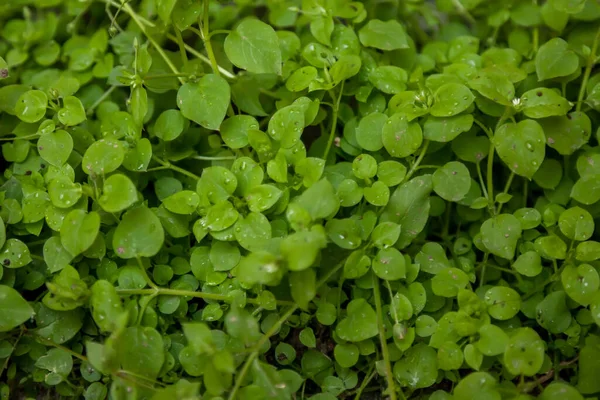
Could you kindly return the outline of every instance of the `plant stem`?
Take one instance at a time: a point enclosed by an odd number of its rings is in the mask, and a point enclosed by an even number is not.
[[[86,113],[88,116],[92,115],[94,111],[102,102],[108,98],[117,87],[118,86],[112,86],[102,94],[87,110]]]
[[[25,333],[25,335],[32,337],[37,341],[45,345],[57,348],[62,350],[68,353],[74,357],[86,362],[88,361],[87,357],[71,350],[71,349],[61,345],[37,335],[35,335],[31,333]]]
[[[495,147],[492,141],[490,141],[490,145],[489,150],[487,164],[487,183],[488,203],[488,207],[492,215],[496,215],[494,199],[493,176],[493,163]]]
[[[593,67],[595,64],[596,53],[600,42],[600,26],[594,38],[592,46],[590,55],[588,57],[587,63],[579,93],[577,102],[576,107],[576,111],[580,111],[582,106],[584,96],[585,96],[587,84]]]
[[[509,190],[515,175],[515,173],[511,171],[511,172],[508,179],[504,189],[502,193],[507,194]],[[497,211],[498,215],[500,213],[503,206],[503,204],[499,204]]]
[[[234,160],[238,157],[234,156],[194,156],[193,159],[207,161],[219,161]]]
[[[235,400],[237,393],[241,386],[245,377],[249,370],[251,364],[257,356],[262,346],[280,327],[299,307],[297,304],[294,304],[265,334],[253,347],[250,355],[246,360],[239,374],[236,378],[236,381],[234,386],[228,397],[228,400]],[[345,258],[329,271],[317,282],[316,287],[318,289],[330,279],[345,263]]]
[[[234,400],[237,392],[242,384],[243,380],[247,374],[251,364],[257,357],[260,349],[266,341],[278,331],[282,324],[286,322],[293,313],[298,309],[298,305],[294,305],[273,324],[271,328],[267,331],[255,345],[251,353],[246,360],[236,380],[236,382],[228,398],[230,400]]]
[[[487,251],[484,255],[484,257],[481,263],[482,269],[481,267],[481,271],[480,278],[479,287],[483,286],[485,282],[485,275],[487,266],[487,262],[489,257],[489,253]]]
[[[156,284],[152,281],[148,275],[145,267],[142,261],[141,257],[137,256],[139,257],[136,257],[138,264],[139,267],[146,282],[151,288],[156,289],[158,288]]]
[[[198,298],[219,301],[226,301],[231,300],[229,296],[220,294],[203,292],[156,287],[151,289],[117,289],[117,293],[122,296],[135,295],[159,295],[180,296]],[[276,303],[282,306],[291,306],[295,304],[293,301],[277,300]],[[259,298],[249,298],[245,301],[250,304],[260,304]]]
[[[201,28],[202,38],[214,74],[220,77],[220,72],[213,49],[212,50],[211,39],[209,29],[209,6],[210,0],[204,0],[204,5],[203,20]]]
[[[408,172],[404,179],[404,182],[407,182],[418,169],[419,166],[423,159],[426,154],[430,142],[429,140],[425,140],[420,154],[419,156],[411,168]]]
[[[396,392],[388,348],[387,347],[387,341],[385,335],[385,326],[383,320],[383,314],[381,296],[379,285],[380,285],[379,280],[373,273],[372,278],[375,302],[380,343],[383,356],[386,379],[388,388],[387,389],[390,400],[397,400]]]
[[[184,46],[187,51],[207,64],[211,65],[210,59],[189,45],[184,43]],[[225,77],[229,79],[235,79],[237,76],[233,74],[224,68],[219,66],[218,67],[220,73]],[[152,28],[156,26],[154,23],[138,15],[138,20],[148,27]],[[102,0],[107,4],[111,5],[118,8],[122,5],[113,0]],[[166,37],[173,42],[177,42],[177,37],[172,34],[167,34]]]
[[[8,138],[0,138],[0,141],[6,141],[23,140],[27,140],[31,139],[38,138],[40,135],[36,133],[36,134],[29,135],[20,137]]]
[[[167,168],[180,173],[189,177],[196,180],[199,180],[200,178],[199,176],[188,171],[161,159],[159,157],[152,155],[152,159],[160,164],[166,168]]]
[[[188,60],[187,53],[185,49],[183,38],[181,34],[181,33],[177,27],[173,26],[175,33],[179,49],[182,62],[182,66],[183,65],[185,69],[186,64],[187,66]]]
[[[359,388],[355,395],[354,400],[360,400],[363,392],[369,383],[375,375],[376,371],[374,369],[374,365],[371,365],[371,366]]]
[[[142,32],[148,39],[157,52],[163,59],[173,73],[179,75],[180,73],[171,60],[166,54],[160,45],[156,42],[152,36],[148,34],[146,30],[146,26],[141,19],[141,18],[132,8],[128,3],[123,3],[123,9],[132,19],[138,26]],[[185,82],[182,77],[178,77],[179,81],[183,84]]]
[[[328,156],[334,140],[337,127],[337,123],[339,108],[340,103],[343,92],[344,85],[344,81],[342,81],[337,99],[336,99],[334,95],[330,92],[332,99],[335,103],[333,109],[332,122],[331,126],[328,140],[326,148],[324,154],[323,158],[327,163]]]
[[[484,182],[480,164],[480,162],[477,162],[476,164],[476,168],[480,184],[484,197],[489,200],[487,191],[486,186]]]

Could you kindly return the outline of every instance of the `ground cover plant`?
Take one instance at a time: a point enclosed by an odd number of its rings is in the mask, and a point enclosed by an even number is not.
[[[0,3],[0,135],[3,173],[0,179],[0,398],[171,399],[290,399],[577,400],[600,395],[600,169],[600,2],[596,0],[365,0],[210,0],[11,0]]]

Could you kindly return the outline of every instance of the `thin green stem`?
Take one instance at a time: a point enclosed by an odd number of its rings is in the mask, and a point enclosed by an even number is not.
[[[338,93],[337,100],[334,95],[330,91],[330,96],[332,97],[332,101],[336,101],[333,109],[332,121],[328,140],[326,148],[324,154],[323,158],[326,162],[334,140],[337,127],[337,123],[339,108],[341,100],[343,94],[344,84],[344,80],[340,86],[339,95]]]
[[[489,150],[487,164],[487,183],[488,203],[488,207],[492,215],[496,215],[494,200],[493,174],[493,165],[495,148],[493,143],[491,140]]]
[[[178,74],[170,73],[166,73],[168,74],[164,74],[148,75],[143,77],[144,81],[159,79],[171,78],[175,77],[178,78],[188,78],[189,74],[182,73]]]
[[[226,295],[212,293],[164,288],[157,287],[150,289],[117,289],[117,293],[122,296],[139,295],[143,295],[154,296],[158,295],[179,296],[219,301],[229,301],[230,297]],[[281,306],[292,306],[296,304],[293,301],[277,300],[276,303]],[[262,302],[257,298],[249,298],[245,301],[250,304],[259,304]]]
[[[260,349],[268,339],[276,333],[280,328],[298,308],[298,305],[294,305],[274,323],[271,327],[254,346],[252,351],[246,360],[237,378],[234,386],[228,398],[230,400],[235,400],[237,392],[241,386],[243,380],[247,374],[251,365],[258,356]]]
[[[192,158],[197,160],[208,161],[219,161],[234,160],[238,157],[236,156],[193,156]]]
[[[177,41],[183,66],[185,67],[187,65],[188,61],[187,53],[185,49],[184,42],[183,38],[179,29],[174,25],[173,26],[173,27]]]
[[[181,74],[171,60],[164,51],[163,49],[146,30],[146,26],[139,15],[134,11],[130,5],[126,3],[123,6],[123,10],[129,15],[139,28],[142,32],[148,39],[157,52],[165,62],[171,71],[175,74]],[[182,85],[185,81],[180,76],[179,80]]]
[[[371,380],[372,380],[376,373],[374,369],[374,364],[372,364],[364,379],[355,395],[354,400],[360,400],[363,392],[366,388]]]
[[[476,119],[474,119],[474,122],[485,132],[487,136],[491,138],[492,136],[492,134],[489,128],[484,124],[480,121]]]
[[[421,165],[417,167],[416,170],[427,169],[434,169],[441,168],[441,166],[435,165]]]
[[[489,258],[489,254],[487,251],[484,255],[484,257],[481,263],[481,271],[480,278],[479,287],[483,286],[485,282],[485,277],[488,259]]]
[[[511,172],[507,181],[504,189],[502,193],[507,194],[509,190],[515,176],[515,173],[511,171]],[[503,204],[499,204],[497,211],[498,215],[501,211],[503,206]]]
[[[268,339],[279,330],[282,324],[286,322],[289,317],[300,307],[295,303],[265,334],[253,347],[250,355],[246,360],[240,372],[236,378],[236,381],[234,386],[228,397],[228,400],[234,400],[249,370],[251,364],[258,355],[261,348]],[[345,263],[345,259],[344,259],[329,271],[317,282],[316,287],[318,289],[330,279]]]
[[[37,341],[45,345],[57,348],[62,350],[68,353],[74,357],[79,359],[79,360],[87,362],[88,361],[87,357],[76,352],[66,347],[44,338],[40,336],[36,335],[32,333],[25,333],[25,335],[32,337]]]
[[[585,95],[587,88],[588,81],[592,70],[595,64],[596,54],[600,41],[600,27],[599,27],[595,36],[593,42],[590,54],[588,57],[585,71],[583,77],[582,84],[581,84],[577,102],[576,107],[576,111],[580,111],[583,103],[583,99]]]
[[[486,186],[484,182],[480,164],[480,162],[477,162],[476,164],[476,168],[480,184],[481,187],[483,192],[484,197],[489,200],[487,191]]]
[[[112,86],[104,92],[87,110],[86,113],[88,116],[92,115],[95,109],[104,101],[108,98],[117,87],[118,86]]]
[[[184,44],[185,49],[191,54],[204,62],[209,65],[211,65],[210,59],[188,44]],[[236,75],[233,74],[224,68],[219,66],[219,70],[221,74],[225,77],[229,79],[235,79]],[[153,28],[157,26],[154,23],[138,15],[138,20],[144,24],[148,27]],[[121,7],[121,4],[113,0],[103,0],[107,5],[111,5],[117,8]],[[173,42],[177,42],[177,37],[170,33],[165,36]]]
[[[404,182],[408,181],[417,170],[425,155],[429,146],[430,142],[429,140],[425,140],[420,154],[419,156],[411,168],[408,172],[404,179]]]
[[[24,333],[26,329],[23,325],[21,325],[21,329],[18,336],[15,341],[10,352],[6,358],[0,370],[0,378],[1,378],[4,371],[7,368],[10,361],[12,355],[16,348]]]
[[[10,138],[0,138],[0,141],[8,141],[23,140],[27,140],[37,138],[41,135],[37,134],[34,134],[25,136]]]
[[[215,30],[209,33],[208,37],[210,38],[215,35],[220,34],[228,34],[232,31],[228,30],[224,30],[222,29],[220,30]]]
[[[178,172],[191,178],[197,180],[201,179],[200,178],[199,176],[182,168],[179,167],[168,162],[163,160],[156,156],[152,156],[152,159],[160,164],[166,168]]]
[[[375,302],[379,335],[384,364],[387,386],[387,390],[390,400],[397,400],[396,392],[390,359],[385,332],[385,326],[383,320],[384,314],[383,314],[379,279],[372,273],[372,278]]]
[[[139,267],[144,278],[146,282],[151,288],[156,289],[158,288],[156,284],[152,281],[148,275],[145,267],[141,258],[140,256],[136,257],[138,264]]]
[[[210,0],[204,0],[204,8],[203,19],[201,29],[202,37],[207,54],[211,64],[212,69],[214,74],[220,77],[220,73],[217,61],[213,51],[211,43],[211,39],[209,29],[209,8]]]

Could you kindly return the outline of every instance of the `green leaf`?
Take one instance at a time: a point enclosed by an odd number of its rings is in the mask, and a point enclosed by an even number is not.
[[[600,200],[600,174],[593,174],[584,176],[575,182],[570,194],[571,197],[581,203],[586,205],[590,205],[595,203]]]
[[[117,328],[116,321],[118,321],[118,317],[123,313],[123,306],[115,288],[110,282],[103,280],[98,280],[92,285],[91,290],[90,304],[92,309],[92,316],[95,322],[102,331],[111,332]]]
[[[488,306],[488,313],[494,318],[500,320],[506,320],[512,318],[519,312],[521,305],[521,297],[515,290],[507,287],[496,286],[487,290],[484,297],[484,301]]]
[[[198,207],[200,203],[200,198],[196,192],[189,190],[184,190],[170,196],[163,200],[163,204],[166,209],[176,214],[192,214]]]
[[[479,399],[500,400],[501,398],[499,391],[497,390],[497,382],[491,375],[486,372],[474,372],[463,378],[456,386],[454,392],[455,398],[463,400],[475,400]]]
[[[510,338],[503,360],[505,366],[510,373],[516,375],[534,376],[539,372],[543,365],[545,353],[545,346],[543,341],[533,329],[526,327],[517,329]]]
[[[157,119],[154,126],[154,134],[161,139],[165,141],[171,141],[177,139],[183,132],[186,126],[186,121],[182,114],[179,110],[166,110],[161,113]]]
[[[379,278],[390,281],[400,279],[406,277],[406,262],[403,255],[397,249],[389,247],[391,248],[380,249],[374,258],[372,264],[373,271]]]
[[[50,372],[50,374],[55,374],[60,377],[59,382],[66,378],[70,373],[73,367],[73,360],[71,355],[63,349],[54,348],[49,350],[46,354],[38,359],[35,364],[36,367],[44,369]],[[48,380],[48,374],[45,379]]]
[[[469,86],[481,94],[484,98],[506,106],[510,106],[512,101],[515,96],[515,89],[513,83],[504,75],[498,72],[490,70],[483,70],[474,78],[468,82]],[[477,104],[481,109],[481,102]]]
[[[139,257],[151,257],[158,253],[162,246],[164,241],[164,232],[160,221],[156,215],[146,207],[142,206],[130,210],[125,213],[115,231],[113,238],[113,247],[117,255],[122,258],[127,259]]]
[[[425,139],[440,142],[449,142],[453,140],[462,133],[470,130],[473,124],[474,119],[471,114],[464,114],[448,117],[428,117],[424,124],[423,135]]]
[[[229,85],[225,79],[214,74],[205,74],[199,81],[194,83],[188,82],[180,87],[177,94],[177,104],[183,116],[207,129],[214,130],[218,129],[223,121],[230,103],[230,89]]]
[[[407,157],[416,152],[421,146],[423,139],[423,133],[420,125],[416,123],[411,123],[401,114],[393,114],[383,126],[383,130],[382,141],[385,148],[392,157],[401,158]]]
[[[100,139],[92,144],[86,150],[82,160],[82,168],[85,173],[92,176],[103,176],[114,171],[121,166],[125,158],[125,154],[122,143],[111,139]]]
[[[495,356],[504,353],[509,344],[509,336],[498,326],[490,324],[486,324],[479,329],[479,341],[475,345],[482,354],[488,356]]]
[[[307,310],[310,303],[316,295],[316,275],[315,270],[310,268],[301,271],[291,272],[289,276],[291,293],[292,297],[301,309]],[[300,334],[302,339],[302,331]],[[314,345],[307,347],[315,347]]]
[[[344,55],[339,58],[331,68],[330,73],[332,79],[335,84],[337,84],[354,76],[360,71],[361,65],[361,60],[359,56],[353,55]]]
[[[347,307],[347,317],[340,321],[336,327],[336,334],[343,340],[351,342],[359,342],[377,335],[378,331],[377,326],[377,317],[375,312],[369,303],[363,299],[355,299],[350,302]]]
[[[505,124],[498,128],[493,138],[493,142],[498,154],[504,163],[516,174],[531,179],[541,165],[544,160],[545,154],[545,137],[542,128],[536,121],[530,120],[524,120],[516,124],[512,123]]]
[[[0,258],[2,266],[13,269],[22,267],[30,263],[32,260],[29,250],[25,243],[18,239],[11,238],[6,240],[0,252]]]
[[[368,151],[378,151],[383,147],[382,134],[384,127],[390,123],[386,115],[378,112],[374,112],[369,114],[360,120],[358,127],[356,127],[356,140],[359,146]]]
[[[565,98],[561,96],[554,90],[546,88],[537,88],[524,93],[521,98],[521,109],[526,116],[532,118],[545,118],[555,116],[563,116],[567,114],[571,107],[571,105]]]
[[[367,47],[373,47],[382,50],[389,51],[399,49],[404,49],[409,48],[408,39],[405,31],[401,24],[395,20],[390,20],[385,22],[377,19],[371,20],[358,31],[360,42]]]
[[[406,89],[406,83],[408,79],[408,74],[404,69],[394,66],[379,66],[371,71],[369,74],[369,81],[378,89],[384,93],[389,94],[396,94],[402,92]]]
[[[393,371],[393,375],[399,382],[401,386],[413,389],[419,389],[426,388],[434,384],[437,378],[438,363],[436,351],[432,348],[424,344],[419,343],[406,351],[401,359],[394,364]]]
[[[7,332],[18,326],[34,316],[34,311],[32,308],[22,296],[14,289],[5,285],[0,285],[0,332]]]
[[[250,211],[259,213],[267,210],[273,206],[281,197],[283,193],[282,191],[273,185],[264,184],[252,188],[246,196],[246,200]]]
[[[392,195],[380,218],[380,222],[393,222],[403,227],[398,240],[397,247],[401,249],[409,245],[412,241],[424,228],[427,222],[430,207],[429,196],[432,190],[432,177],[425,176],[415,178],[399,186]]]
[[[521,236],[521,226],[519,220],[511,214],[500,214],[489,219],[484,222],[481,227],[482,242],[485,247],[493,254],[506,259],[512,259],[516,248],[517,242]]]
[[[308,88],[311,82],[318,78],[318,71],[315,67],[311,66],[305,66],[298,69],[292,73],[289,77],[286,82],[286,88],[290,91],[295,92],[299,92]]]
[[[439,196],[448,201],[458,201],[464,198],[469,191],[471,184],[471,178],[468,170],[464,164],[460,162],[449,162],[442,167],[436,170],[433,175],[433,189]]]
[[[61,229],[61,242],[64,247],[72,256],[76,256],[82,253],[91,247],[99,233],[100,225],[100,215],[95,212],[88,213],[82,210],[76,209],[69,212],[64,219]]]
[[[278,36],[272,27],[256,19],[245,19],[228,35],[225,41],[224,48],[226,54],[230,61],[237,67],[256,74],[270,73],[280,75],[282,70],[282,59]]]
[[[154,329],[149,327],[133,326],[125,329],[123,333],[117,342],[117,352],[118,358],[123,369],[150,379],[155,379],[158,375],[165,359],[165,355],[163,347],[163,341],[161,335]]]
[[[600,277],[595,268],[588,264],[581,264],[577,266],[570,265],[566,265],[561,274],[561,282],[568,296],[580,304],[587,305],[591,303],[600,286]]]
[[[584,400],[584,397],[573,387],[565,383],[559,382],[553,382],[547,386],[542,393],[537,399],[544,400],[557,400],[561,399],[570,400]]]
[[[536,307],[536,318],[539,324],[550,332],[556,334],[561,333],[567,330],[571,323],[572,317],[566,303],[566,293],[563,291],[557,291],[547,295]]]
[[[98,200],[98,202],[103,209],[108,212],[114,213],[122,211],[128,208],[138,200],[138,195],[137,190],[133,182],[125,175],[116,173],[110,176],[104,182],[102,193]]]
[[[527,251],[519,256],[512,266],[517,272],[521,274],[529,277],[533,277],[539,275],[542,271],[542,264],[540,255],[534,251]]]
[[[77,125],[81,123],[87,119],[86,115],[85,110],[79,98],[72,96],[68,96],[63,99],[63,108],[58,110],[58,120],[66,126],[73,126]]]
[[[233,149],[237,149],[242,148],[248,145],[248,131],[254,129],[259,129],[259,125],[254,117],[246,115],[237,115],[223,121],[220,128],[221,136],[226,145]]]
[[[434,103],[430,110],[432,116],[439,117],[446,117],[456,115],[466,110],[473,102],[475,98],[469,89],[469,88],[464,85],[456,83],[448,83],[439,87],[434,94]]]
[[[564,116],[560,116],[545,118],[538,121],[542,126],[548,146],[556,150],[562,155],[567,155],[571,154],[588,142],[592,131],[591,121],[587,115],[581,112],[576,111]]]
[[[21,95],[16,103],[15,109],[15,113],[18,118],[24,122],[29,123],[34,123],[42,119],[46,113],[46,109],[48,102],[47,96],[44,92],[37,90],[31,90]]]
[[[579,207],[572,207],[562,213],[559,218],[558,223],[561,232],[569,239],[580,241],[585,241],[591,237],[594,232],[594,220],[589,212]]]
[[[54,166],[59,167],[66,163],[73,149],[73,140],[70,134],[62,129],[42,136],[41,136],[37,143],[37,146],[39,154],[45,161]]]
[[[554,38],[541,45],[536,55],[535,61],[537,76],[540,81],[560,77],[564,77],[573,74],[579,67],[579,60],[574,51],[570,50],[567,42],[560,38]]]

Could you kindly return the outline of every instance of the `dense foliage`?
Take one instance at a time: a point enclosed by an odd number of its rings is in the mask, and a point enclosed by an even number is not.
[[[28,397],[104,399],[315,399],[356,398],[490,400],[511,399],[576,400],[600,394],[600,163],[600,50],[600,0],[235,0],[10,0],[0,3],[0,135],[3,173],[0,182],[0,399]]]

